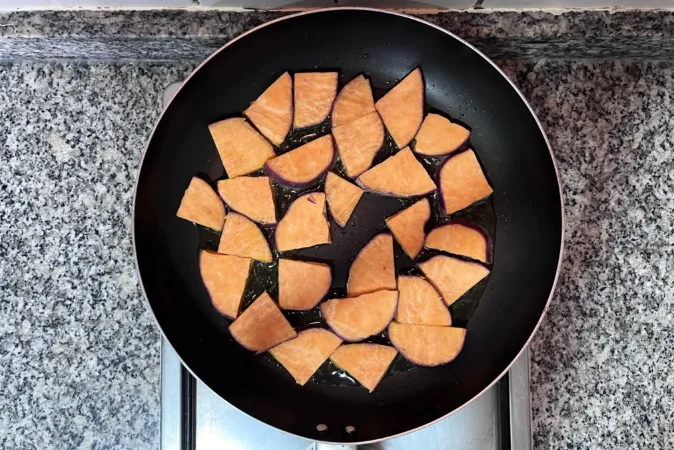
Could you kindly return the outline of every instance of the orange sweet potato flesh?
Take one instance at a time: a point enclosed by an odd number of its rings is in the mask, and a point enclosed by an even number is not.
[[[414,364],[432,367],[447,363],[455,359],[461,351],[465,340],[466,330],[461,328],[406,324],[393,322],[389,325],[388,332],[390,341],[400,352],[404,357]]]
[[[265,171],[277,180],[279,183],[292,186],[301,186],[309,184],[315,181],[329,169],[332,164],[334,157],[334,151],[332,138],[329,134],[312,141],[273,159],[268,161],[265,165]]]
[[[382,147],[384,143],[385,131],[378,112],[374,111],[362,117],[332,129],[333,134],[341,160],[349,177],[357,177],[371,167],[373,161],[376,154]]]
[[[291,128],[293,120],[293,115],[292,78],[288,72],[283,74],[258,97],[243,113],[269,141],[278,146],[284,141]]]
[[[326,264],[286,259],[279,259],[278,275],[279,305],[282,309],[291,310],[309,310],[315,307],[327,294],[331,286],[332,280],[331,268]]]
[[[419,154],[427,156],[440,156],[449,154],[459,149],[468,139],[470,135],[470,131],[460,125],[451,122],[446,118],[437,114],[429,113],[424,120],[415,138],[414,151]]]
[[[318,124],[324,121],[328,116],[332,108],[337,93],[338,77],[338,72],[316,72],[312,73],[296,73],[294,76],[294,127],[301,128]]]
[[[296,338],[282,343],[270,350],[271,355],[293,376],[299,385],[304,385],[313,375],[318,369],[342,343],[341,339],[333,333],[324,329],[315,328],[305,330],[299,333]]]
[[[384,220],[387,226],[391,231],[393,235],[408,256],[413,259],[417,256],[423,247],[425,235],[424,230],[425,224],[429,220],[431,211],[429,201],[424,198],[411,206]]]
[[[395,275],[395,268],[392,236],[388,234],[381,234],[376,236],[362,248],[354,260],[349,271],[349,276],[347,284],[347,291],[349,296],[356,296],[381,290],[395,290],[397,287]]]
[[[442,326],[451,326],[451,317],[449,311],[442,298],[431,284],[423,278],[414,276],[399,276],[398,281],[399,297],[398,306],[396,314],[396,321],[402,323]]]
[[[483,262],[488,262],[489,256],[489,248],[488,239],[484,233],[474,227],[458,223],[451,223],[433,229],[426,237],[425,246],[428,248],[440,250],[453,254],[465,256]]]
[[[376,108],[390,134],[399,148],[406,147],[416,135],[422,123],[424,102],[424,82],[422,73],[420,68],[416,68],[404,78],[383,97],[375,103]]]
[[[194,176],[184,194],[177,212],[176,216],[184,219],[218,231],[222,229],[225,217],[225,209],[221,200],[207,182]]]
[[[361,74],[356,77],[344,86],[338,95],[334,103],[331,120],[333,128],[355,120],[368,114],[375,111],[375,105],[369,80],[368,80]]]
[[[232,318],[237,317],[241,301],[249,274],[251,262],[249,258],[218,254],[214,252],[201,250],[199,263],[202,279],[214,306],[221,313]]]
[[[440,169],[439,176],[440,191],[442,204],[446,214],[448,215],[465,208],[478,201],[490,195],[493,191],[491,187],[486,179],[474,152],[470,149],[449,158]]]
[[[249,350],[259,353],[266,351],[281,343],[293,338],[297,335],[295,331],[274,302],[265,291],[230,325],[229,330],[233,338],[241,345]]]
[[[226,172],[229,178],[233,178],[253,172],[263,167],[266,161],[276,156],[272,146],[252,127],[242,118],[231,118],[214,123],[208,126]]]
[[[337,224],[342,227],[346,226],[350,217],[357,205],[364,192],[361,188],[345,180],[330,171],[327,175],[324,189],[331,215]]]
[[[281,252],[296,249],[310,247],[321,244],[326,244],[331,242],[329,223],[326,216],[325,197],[324,193],[313,192],[301,196],[292,203],[285,215],[278,223],[275,234],[275,238],[277,250]]]
[[[233,210],[246,216],[256,222],[263,224],[276,224],[276,216],[274,200],[270,181],[268,177],[237,177],[237,178],[221,180],[217,183],[218,192],[226,204]]]
[[[353,376],[357,381],[371,392],[374,391],[393,361],[398,352],[395,348],[388,346],[366,343],[361,344],[349,344],[341,346],[335,350],[330,357],[333,363]]]
[[[465,293],[476,284],[487,276],[491,272],[480,264],[461,260],[453,257],[443,255],[439,255],[419,264],[420,268],[424,274],[442,296],[447,306],[449,306],[455,302]]]
[[[379,291],[355,297],[329,300],[320,305],[322,316],[333,331],[346,341],[353,342],[362,340],[368,337],[382,332],[391,321],[395,313],[398,295],[398,291]]]
[[[405,148],[358,177],[357,182],[361,187],[385,196],[402,197],[408,197],[428,194],[436,189],[435,184],[422,165],[414,156],[410,148]]]
[[[261,231],[254,222],[242,215],[235,213],[231,213],[227,216],[220,240],[218,249],[218,253],[232,255],[249,258],[265,262],[272,262],[272,256],[268,244]]]

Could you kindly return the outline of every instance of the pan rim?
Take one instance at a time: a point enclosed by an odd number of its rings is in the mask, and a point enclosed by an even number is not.
[[[420,18],[395,10],[388,10],[366,7],[331,7],[306,10],[271,20],[249,30],[230,40],[200,63],[185,79],[164,107],[147,140],[140,159],[135,180],[131,220],[133,252],[136,272],[146,306],[152,313],[152,317],[162,336],[190,374],[220,399],[239,412],[256,421],[281,432],[310,442],[356,446],[379,442],[404,436],[435,424],[465,408],[490,389],[507,373],[529,345],[542,324],[556,290],[559,279],[564,253],[565,227],[566,223],[563,190],[558,165],[548,137],[537,115],[526,98],[510,78],[487,56],[467,41],[448,30]],[[366,11],[402,17],[431,27],[453,38],[473,51],[488,63],[502,76],[521,99],[534,119],[548,149],[555,173],[559,192],[561,228],[558,260],[555,274],[548,298],[539,319],[524,345],[503,371],[486,387],[458,408],[428,423],[403,432],[372,440],[349,442],[348,443],[307,438],[273,426],[251,415],[231,404],[200,379],[184,361],[182,357],[178,354],[159,323],[150,303],[143,283],[138,260],[135,231],[135,222],[136,203],[140,178],[147,151],[158,127],[174,99],[192,77],[213,58],[229,46],[252,33],[272,24],[297,17],[341,10]]]

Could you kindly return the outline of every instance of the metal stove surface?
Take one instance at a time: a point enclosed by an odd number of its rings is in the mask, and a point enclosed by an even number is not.
[[[324,447],[270,427],[236,410],[189,374],[166,341],[162,340],[161,405],[161,450],[295,450],[353,448],[345,446],[334,446]],[[506,376],[467,407],[433,425],[407,435],[360,447],[373,450],[531,450],[530,398],[529,393],[529,351],[525,350]]]
[[[351,446],[325,446],[291,435],[268,426],[236,410],[198,381],[185,369],[168,343],[162,338],[161,355],[161,450],[324,450],[351,449]],[[525,349],[506,376],[473,402],[456,413],[432,425],[407,435],[360,447],[372,450],[532,450],[529,381],[529,351]],[[165,106],[182,83],[177,82],[169,85],[164,93]]]

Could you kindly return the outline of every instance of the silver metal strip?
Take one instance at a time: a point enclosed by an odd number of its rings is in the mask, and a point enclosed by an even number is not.
[[[181,416],[182,414],[182,388],[181,381],[182,365],[176,354],[164,338],[161,338],[161,402],[160,445],[160,450],[181,450],[183,440]]]
[[[160,440],[160,450],[182,450],[183,435],[182,424],[182,365],[176,354],[162,335],[161,342],[161,407]],[[172,83],[166,87],[162,99],[165,108],[183,83],[181,81]]]
[[[511,447],[514,450],[533,450],[532,434],[530,390],[530,354],[528,345],[511,367],[509,375],[509,392]]]

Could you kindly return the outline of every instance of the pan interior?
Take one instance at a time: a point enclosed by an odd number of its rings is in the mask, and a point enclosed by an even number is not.
[[[457,409],[489,386],[512,362],[537,325],[551,291],[558,264],[561,236],[561,203],[554,164],[543,135],[531,111],[501,73],[479,54],[441,30],[402,16],[367,10],[333,10],[297,16],[268,25],[222,49],[192,76],[170,104],[151,138],[139,177],[134,214],[134,229],[139,270],[148,300],[164,334],[190,370],[211,389],[240,410],[279,429],[308,438],[339,442],[357,442],[381,439],[420,427]],[[174,216],[186,185],[196,172],[216,180],[224,175],[222,166],[206,125],[238,114],[284,71],[339,70],[342,84],[363,71],[369,75],[375,88],[385,90],[418,65],[424,70],[427,107],[445,112],[472,128],[471,142],[494,188],[493,199],[469,212],[487,228],[493,240],[493,267],[476,309],[467,314],[467,342],[457,361],[438,368],[412,368],[387,378],[372,395],[361,388],[320,381],[300,387],[269,358],[253,355],[230,340],[225,318],[214,312],[200,278],[197,258],[199,246],[214,238]],[[333,260],[336,286],[344,283],[349,263],[359,248],[381,230],[384,217],[404,207],[405,202],[366,195],[354,214],[356,226],[342,230],[332,224],[334,244],[329,255],[305,251],[304,256]],[[316,424],[327,424],[328,431],[318,434]],[[396,264],[405,272],[405,259],[400,256]],[[345,433],[346,426],[355,426],[356,433]],[[304,317],[296,319],[304,324],[312,321]]]

